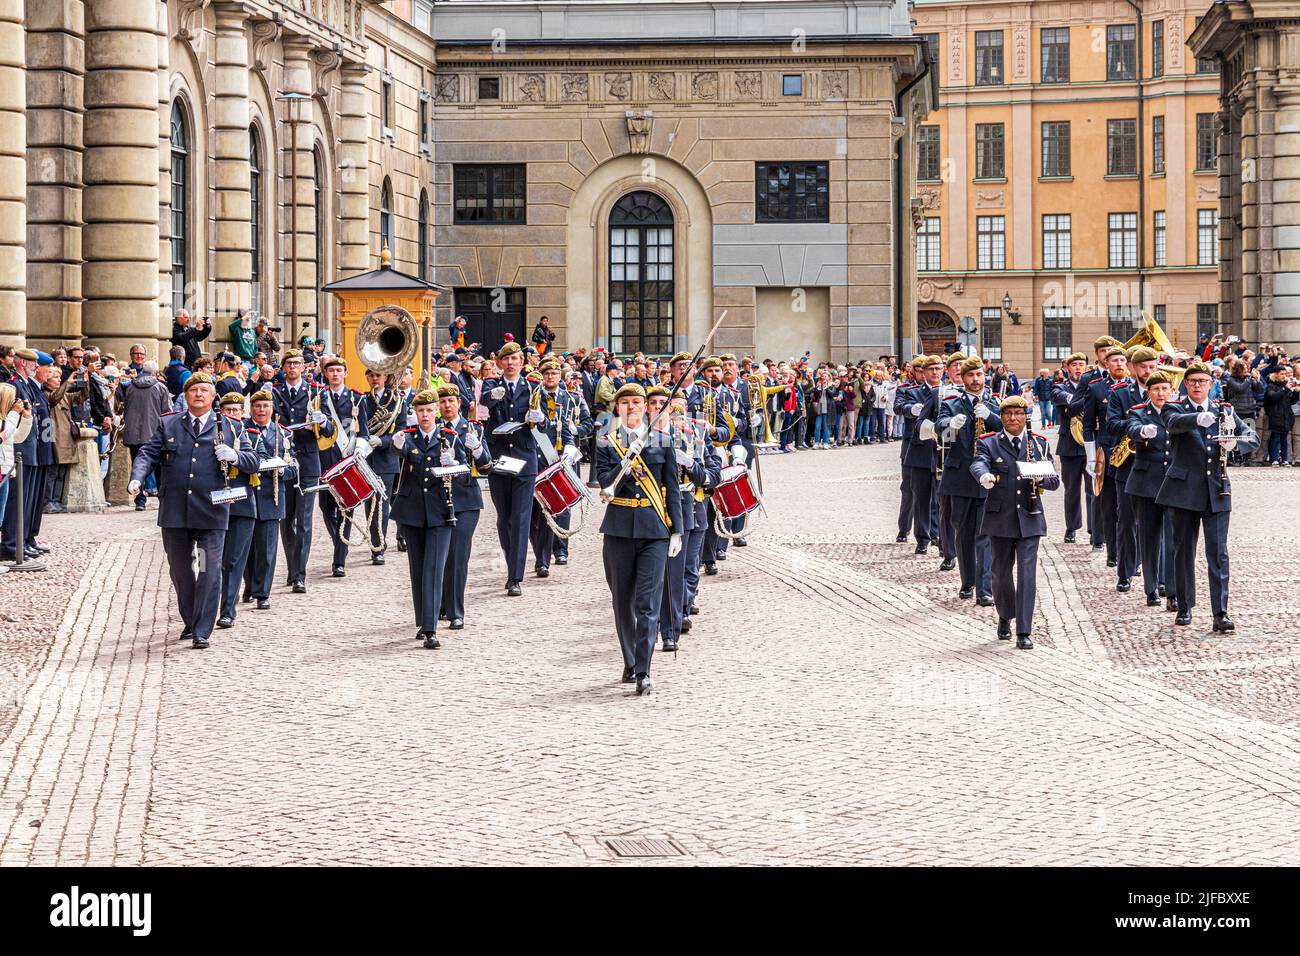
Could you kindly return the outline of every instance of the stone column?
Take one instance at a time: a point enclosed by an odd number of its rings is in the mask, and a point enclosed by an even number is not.
[[[1273,137],[1274,153],[1271,209],[1274,245],[1271,309],[1266,287],[1261,278],[1258,320],[1273,319],[1273,340],[1285,343],[1300,343],[1300,84],[1288,84],[1277,87],[1276,133]]]
[[[224,339],[226,328],[238,309],[251,306],[251,258],[249,134],[249,50],[246,14],[242,4],[222,2],[214,8],[216,31],[212,80],[213,166],[213,292],[210,306],[217,328],[213,335]]]
[[[171,221],[170,190],[170,117],[169,20],[166,0],[157,0],[158,90],[158,225],[159,229],[157,323],[158,358],[162,367],[166,365],[172,325],[170,246]]]
[[[158,321],[158,150],[157,9],[155,0],[93,0],[86,8],[85,150],[83,207],[85,224],[83,231],[83,332],[92,342],[120,355],[133,343],[156,337]],[[196,223],[196,236],[202,236],[202,226]]]
[[[368,147],[369,125],[369,96],[364,82],[369,69],[365,63],[350,63],[343,66],[341,73],[340,170],[339,277],[345,277],[369,270],[369,168]]]
[[[283,324],[285,340],[296,341],[305,322],[312,336],[316,335],[316,290],[314,189],[315,174],[312,149],[314,142],[314,102],[312,98],[311,40],[295,36],[284,39],[284,94],[307,98],[281,99],[282,142],[287,144],[283,176],[280,183],[281,194],[288,197],[283,206],[286,211],[285,236],[282,245],[283,277],[280,313],[286,317]]]
[[[26,338],[26,225],[25,204],[26,200],[25,59],[24,0],[0,0],[0,344],[23,345]]]
[[[26,202],[27,232],[27,337],[35,347],[47,349],[81,342],[81,219],[84,59],[84,13],[82,0],[67,0],[57,3],[29,3],[26,18],[27,98],[27,179]]]

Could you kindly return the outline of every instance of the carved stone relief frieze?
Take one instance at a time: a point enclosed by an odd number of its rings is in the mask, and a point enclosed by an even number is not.
[[[847,98],[848,72],[843,70],[831,70],[823,73],[823,94],[825,99],[841,100]]]
[[[975,196],[976,204],[976,208],[1003,208],[1006,203],[1006,191],[1001,189],[995,190],[976,190]]]
[[[692,95],[695,99],[712,101],[718,99],[719,85],[719,74],[715,71],[693,73],[692,82]]]
[[[436,102],[458,102],[460,89],[459,75],[435,75],[435,89],[434,94]]]
[[[525,102],[544,102],[546,98],[545,85],[545,77],[538,73],[524,74],[519,88],[521,97]]]
[[[561,75],[561,98],[566,101],[586,101],[589,96],[589,75],[584,73],[566,73]]]
[[[737,99],[750,100],[762,98],[762,74],[758,71],[738,71],[735,75],[735,89]]]
[[[657,100],[671,100],[675,98],[675,74],[670,72],[652,72],[649,76],[648,88],[650,98]]]
[[[625,100],[630,97],[632,86],[632,75],[628,73],[606,73],[605,78],[607,96],[617,100]]]

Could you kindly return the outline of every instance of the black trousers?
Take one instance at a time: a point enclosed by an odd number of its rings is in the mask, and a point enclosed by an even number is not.
[[[1206,513],[1171,507],[1175,542],[1174,553],[1174,586],[1179,610],[1194,608],[1196,603],[1195,568],[1197,546],[1202,527],[1205,535],[1205,546],[1212,611],[1215,615],[1227,612],[1229,592],[1229,560],[1227,542],[1230,512]]]
[[[603,541],[603,558],[606,579],[611,592],[616,629],[625,665],[635,674],[648,674],[657,637],[662,596],[666,575],[668,540],[627,538],[606,534]]]
[[[440,615],[448,620],[465,619],[465,594],[473,537],[480,515],[478,510],[457,512],[457,523],[453,528],[446,567],[444,571]]]
[[[168,561],[171,581],[177,595],[178,607],[185,626],[197,638],[208,639],[211,635],[219,609],[225,529],[212,529],[162,528],[164,550]],[[197,550],[197,575],[194,565]]]
[[[979,531],[984,509],[984,499],[959,496],[952,496],[951,503],[961,589],[976,587],[980,596],[987,596],[991,587],[990,577],[991,557],[987,536],[981,535]]]
[[[52,486],[52,475],[57,465],[40,465],[37,470],[36,486],[37,494],[28,526],[27,541],[29,545],[34,544],[36,538],[41,531],[45,506],[49,503]]]
[[[277,519],[259,520],[255,524],[252,537],[249,562],[249,592],[253,598],[269,598],[274,579],[274,574],[278,553],[278,537],[277,533],[280,523]]]
[[[569,553],[568,539],[557,535],[554,542],[553,553],[555,557],[562,557],[567,560]],[[567,531],[571,526],[571,517],[573,512],[572,509],[558,516],[554,519],[557,525]]]
[[[1036,567],[1040,538],[1036,536],[1027,538],[1010,538],[990,536],[992,562],[992,584],[994,602],[999,618],[1016,621],[1016,634],[1030,634],[1036,598]]]
[[[381,474],[377,476],[381,481],[385,490],[386,496],[382,501],[374,500],[370,513],[370,543],[372,554],[384,554],[386,549],[386,541],[389,528],[391,501],[396,478],[396,474]]]
[[[681,635],[681,624],[684,613],[685,574],[688,555],[686,545],[690,533],[685,533],[683,537],[683,547],[676,557],[668,558],[666,564],[666,578],[661,601],[658,633],[665,639],[679,639]]]
[[[555,548],[556,537],[547,524],[544,509],[535,500],[530,516],[529,538],[534,555],[534,565],[538,568],[549,568]]]
[[[902,476],[900,484],[901,497],[898,524],[898,534],[907,535],[912,526],[913,494],[911,480],[906,465],[902,469]]]
[[[333,545],[332,566],[345,565],[349,549],[348,539],[351,537],[353,512],[339,508],[332,494],[328,491],[319,494],[319,509],[323,517],[326,528]]]
[[[703,533],[702,561],[706,564],[715,563],[717,554],[725,549],[720,545],[726,542],[716,531],[716,523],[717,517],[711,494],[706,499],[706,511],[707,521]]]
[[[914,539],[918,545],[926,545],[937,536],[935,532],[936,514],[936,504],[934,500],[935,481],[932,469],[909,467],[905,466],[904,471],[910,483],[913,511],[912,523]]]
[[[521,581],[524,577],[529,541],[529,533],[535,481],[535,476],[519,477],[493,472],[488,477],[490,495],[496,510],[496,522],[499,541],[507,564],[509,580]]]
[[[406,543],[414,610],[418,631],[433,634],[437,631],[439,608],[442,598],[443,582],[453,528],[449,525],[430,527],[403,525],[402,529]]]
[[[144,446],[139,444],[127,445],[133,467],[140,450]],[[148,482],[142,481],[140,493],[135,498],[135,504],[143,504],[147,499],[144,490],[144,485]],[[160,463],[155,463],[152,471],[156,487],[160,477]]]
[[[957,549],[955,531],[952,512],[952,495],[938,494],[938,525],[941,557],[946,560],[957,557]]]
[[[1122,489],[1128,475],[1122,478],[1107,475],[1107,483],[1116,485],[1116,552],[1118,579],[1128,580],[1135,576],[1139,566],[1139,546],[1138,525],[1133,502],[1133,497]]]
[[[281,524],[281,540],[286,557],[287,576],[289,583],[305,581],[307,564],[311,548],[313,515],[315,499],[318,492],[302,492],[301,487],[311,487],[318,483],[319,475],[300,476],[298,483],[282,485],[281,490],[285,497],[285,517]]]
[[[231,516],[223,544],[220,616],[235,618],[238,605],[239,592],[249,558],[254,531],[257,520],[252,517]]]
[[[1173,575],[1166,572],[1163,566],[1166,556],[1171,553],[1169,537],[1166,533],[1166,527],[1170,522],[1165,508],[1157,504],[1154,498],[1131,495],[1131,500],[1137,522],[1144,591],[1147,595],[1157,594],[1160,583],[1165,583],[1167,596],[1176,596],[1176,591],[1172,583]]]
[[[1064,495],[1065,529],[1067,533],[1077,532],[1083,525],[1082,497],[1085,476],[1084,468],[1085,458],[1081,456],[1060,456],[1061,484]]]
[[[1098,527],[1106,548],[1107,560],[1118,560],[1118,536],[1117,532],[1118,514],[1118,504],[1117,483],[1113,475],[1106,475],[1101,493],[1095,500],[1094,527]]]

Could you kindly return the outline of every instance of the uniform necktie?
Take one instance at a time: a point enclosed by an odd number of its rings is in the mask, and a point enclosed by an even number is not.
[[[193,437],[198,438],[200,431],[200,419],[196,417],[191,417]]]
[[[1021,439],[1017,436],[1012,438],[1013,451],[1017,458],[1018,458],[1021,452]]]

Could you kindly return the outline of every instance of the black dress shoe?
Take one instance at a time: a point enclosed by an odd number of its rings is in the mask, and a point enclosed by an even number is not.
[[[1131,591],[1132,585],[1130,579],[1120,579],[1117,584],[1116,589],[1118,593],[1126,593]]]
[[[336,578],[340,578],[346,575],[345,567],[342,565],[335,565],[332,570],[332,576]]]
[[[1104,544],[1094,544],[1091,549],[1095,552],[1099,552],[1104,550]]]
[[[26,559],[37,559],[41,557],[43,553],[41,550],[33,547],[27,547],[24,551],[24,555]]]
[[[1175,625],[1182,626],[1190,625],[1191,621],[1191,614],[1190,609],[1181,609],[1179,608],[1175,621]]]
[[[135,505],[135,511],[146,511],[146,506],[144,502],[137,502]]]
[[[549,577],[549,568],[545,567],[536,567],[535,570],[535,575],[539,578],[545,578]]]
[[[1213,629],[1216,632],[1230,632],[1235,630],[1235,623],[1227,616],[1226,612],[1215,615]]]
[[[940,571],[949,571],[956,567],[956,560],[951,558],[943,560],[939,568]]]
[[[183,630],[179,638],[180,643],[181,642],[194,639],[194,633],[190,628],[186,627]]]
[[[719,572],[716,563],[710,562],[705,564],[705,575],[715,575]]]
[[[720,561],[725,561],[727,558],[726,552],[723,550],[719,550],[715,556],[715,560]]]
[[[270,603],[269,598],[257,598],[255,606],[256,610],[265,610],[270,609]]]
[[[1066,532],[1064,539],[1064,543],[1071,544],[1076,543],[1076,532]]]
[[[233,627],[233,618],[226,616],[220,616],[216,622],[216,626],[223,629],[227,629]]]
[[[896,537],[896,543],[904,543],[908,540],[908,536],[906,532],[900,532]]]
[[[687,610],[687,614],[692,615],[698,615],[700,611],[699,607],[693,603],[692,603]]]
[[[684,616],[682,620],[680,629],[682,634],[689,633],[692,627],[693,626],[689,616]]]
[[[209,646],[209,640],[205,638],[193,637],[192,647],[195,649],[207,649]]]
[[[306,593],[305,583],[301,581],[296,581],[292,583],[292,592],[298,594]]]
[[[247,604],[253,602],[253,597],[250,593],[246,591],[242,596],[241,603]]]
[[[507,589],[507,595],[512,597],[521,596],[522,592],[521,586],[519,582],[511,581]]]
[[[460,630],[464,628],[464,621],[460,618],[455,618],[450,620],[449,625],[449,629],[454,630]]]
[[[747,540],[743,538],[738,538],[733,542],[736,547],[747,547]]]
[[[436,649],[441,646],[440,642],[434,634],[430,633],[426,633],[424,637],[423,646],[426,649]]]
[[[400,552],[407,552],[407,545],[405,540],[399,538],[397,541],[397,550]]]
[[[1117,568],[1117,559],[1113,558],[1108,558],[1106,562],[1106,568]]]
[[[1034,645],[1032,640],[1029,634],[1020,634],[1017,636],[1016,647],[1019,649],[1033,649]]]
[[[999,617],[997,631],[997,636],[999,640],[1011,640],[1011,631],[1010,620]]]
[[[634,675],[631,667],[625,667],[622,673],[621,682],[626,684],[630,683],[634,683],[636,679]]]
[[[1146,603],[1148,607],[1158,607],[1161,603],[1159,595],[1154,593],[1147,595]]]
[[[1167,587],[1163,584],[1159,584],[1157,593],[1161,597],[1167,597]]]
[[[959,590],[959,599],[966,600],[974,596],[975,590],[972,586],[969,588],[963,588]]]
[[[555,563],[559,566],[566,566],[568,563],[568,559],[567,555],[556,555],[554,559]]]
[[[675,653],[678,649],[678,642],[670,638],[665,638],[663,642],[663,652],[671,652]]]
[[[385,565],[385,555],[382,553],[376,553],[372,555],[372,565]]]
[[[976,605],[983,607],[989,607],[994,606],[995,602],[993,598],[988,596],[979,596],[976,600]]]
[[[928,544],[917,544],[914,553],[918,555],[923,555],[928,553]]]
[[[1165,610],[1168,612],[1173,612],[1177,610],[1176,599],[1173,595],[1167,595],[1165,601]]]
[[[654,685],[652,680],[648,674],[641,674],[636,676],[636,692],[638,696],[648,695],[652,693]]]

